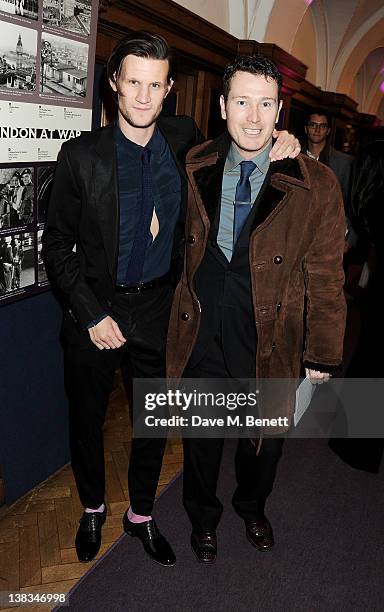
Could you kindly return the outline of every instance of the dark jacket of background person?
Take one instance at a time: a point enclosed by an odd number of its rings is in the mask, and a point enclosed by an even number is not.
[[[351,219],[358,237],[358,243],[367,262],[369,270],[369,278],[366,290],[361,299],[362,312],[362,326],[361,339],[353,360],[348,371],[348,375],[356,377],[384,377],[384,362],[382,358],[382,349],[384,341],[384,328],[381,297],[383,288],[384,260],[383,230],[384,224],[384,141],[380,140],[367,145],[361,152],[357,159],[352,192]]]
[[[321,152],[319,156],[319,161],[323,163],[332,169],[338,179],[342,192],[345,209],[347,213],[349,212],[350,202],[350,197],[353,166],[354,159],[349,155],[337,150],[329,143],[328,143]]]
[[[380,140],[367,145],[360,153],[356,161],[351,198],[351,219],[358,238],[357,248],[368,263],[370,275],[366,289],[362,292],[359,301],[361,320],[361,328],[360,339],[346,374],[346,378],[384,378],[384,361],[382,355],[384,343],[384,322],[382,312],[382,296],[384,281],[384,248],[383,244],[384,210],[384,141]],[[374,439],[339,439],[330,441],[331,448],[345,461],[354,467],[373,472],[378,472],[384,449],[384,441],[380,438]],[[380,410],[382,405],[382,399],[366,397],[368,403],[376,402]]]

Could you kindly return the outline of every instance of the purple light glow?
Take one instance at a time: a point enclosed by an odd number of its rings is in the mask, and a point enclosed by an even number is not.
[[[380,86],[380,90],[383,94],[384,92],[384,81],[383,81]]]
[[[313,1],[314,0],[304,0],[304,3],[308,6],[310,6]]]

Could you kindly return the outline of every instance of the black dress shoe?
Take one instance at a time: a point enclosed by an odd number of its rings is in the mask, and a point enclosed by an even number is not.
[[[206,532],[200,533],[192,532],[191,539],[191,546],[194,553],[196,557],[199,562],[207,563],[211,563],[216,560],[217,552],[217,540],[215,532]]]
[[[143,545],[144,549],[151,558],[158,563],[164,566],[172,566],[176,563],[176,558],[174,553],[166,539],[160,532],[154,520],[153,519],[142,523],[134,523],[129,520],[125,512],[123,519],[123,526],[126,533],[131,536],[139,538]]]
[[[260,551],[270,551],[274,544],[274,538],[273,534],[272,527],[268,519],[265,516],[264,518],[258,519],[254,521],[245,521],[246,531],[246,535],[251,544]]]
[[[101,529],[106,519],[106,509],[102,512],[83,513],[77,533],[75,542],[78,559],[82,562],[88,562],[94,559],[100,549],[101,541]]]

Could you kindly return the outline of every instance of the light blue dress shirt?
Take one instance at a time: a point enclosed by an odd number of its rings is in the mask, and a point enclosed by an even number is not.
[[[245,160],[240,154],[233,143],[232,143],[226,159],[223,176],[219,226],[217,238],[217,243],[229,262],[232,258],[233,244],[234,202],[237,183],[240,178],[240,163]],[[251,201],[254,203],[259,193],[261,187],[263,183],[270,164],[269,153],[272,147],[272,143],[251,160],[256,164],[256,166],[250,177],[251,191]]]

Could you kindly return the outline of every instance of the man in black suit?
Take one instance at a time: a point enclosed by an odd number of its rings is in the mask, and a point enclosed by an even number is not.
[[[302,152],[308,156],[317,160],[323,163],[332,169],[338,179],[341,189],[346,210],[348,211],[350,194],[353,157],[335,149],[330,143],[328,139],[331,131],[331,116],[325,109],[314,109],[308,116],[305,132],[307,136],[307,143]]]
[[[65,297],[66,307],[63,330],[66,343],[66,373],[70,407],[70,436],[72,464],[81,501],[85,509],[76,538],[76,547],[79,560],[90,561],[97,554],[101,541],[101,529],[106,517],[104,498],[105,481],[102,428],[115,371],[120,365],[124,354],[128,353],[135,378],[163,377],[165,373],[165,343],[173,291],[171,280],[172,262],[177,260],[182,232],[178,229],[185,208],[186,182],[183,166],[187,151],[202,140],[201,135],[193,120],[187,117],[159,117],[164,100],[172,87],[170,50],[163,37],[145,32],[138,32],[119,41],[108,62],[107,71],[110,85],[116,94],[119,115],[116,124],[82,136],[63,145],[57,167],[43,240],[43,256],[51,279]],[[130,507],[123,517],[124,530],[130,535],[139,537],[151,558],[164,565],[174,565],[176,556],[151,517],[166,440],[133,438],[128,477]],[[273,152],[278,157],[292,153],[296,146],[295,138],[284,136]]]

